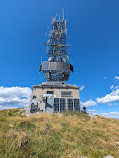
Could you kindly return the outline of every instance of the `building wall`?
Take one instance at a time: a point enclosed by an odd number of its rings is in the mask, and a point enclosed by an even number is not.
[[[65,98],[79,99],[80,99],[79,93],[79,89],[67,88],[45,88],[37,87],[33,87],[32,95],[31,98],[30,105],[32,104],[32,100],[33,96],[36,96],[37,98],[38,106],[40,109],[41,110],[45,111],[46,100],[45,99],[47,98],[43,98],[43,94],[47,94],[47,91],[53,91],[54,93],[54,98],[64,98],[66,99],[66,109],[67,107],[67,99]],[[61,95],[61,91],[65,91],[70,92],[70,91],[72,92],[72,96],[66,96],[62,97]]]

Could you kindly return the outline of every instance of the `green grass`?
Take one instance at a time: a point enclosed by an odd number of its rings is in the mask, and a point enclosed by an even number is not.
[[[36,158],[76,158],[80,155],[87,156],[87,158],[102,158],[107,155],[111,155],[115,158],[119,158],[119,145],[116,144],[117,140],[119,143],[119,120],[106,118],[98,116],[95,118],[89,118],[88,114],[76,112],[64,112],[63,115],[59,114],[47,115],[49,114],[35,114],[28,117],[22,116],[20,109],[14,109],[12,110],[4,110],[0,111],[0,158],[25,158],[29,157]]]

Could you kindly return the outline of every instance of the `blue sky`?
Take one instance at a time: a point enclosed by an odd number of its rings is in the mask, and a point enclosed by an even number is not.
[[[119,118],[119,77],[118,79],[119,73],[119,1],[117,0],[79,0],[30,0],[19,1],[13,0],[1,0],[0,3],[0,88],[0,109],[7,108],[8,106],[13,107],[13,103],[17,108],[17,105],[21,106],[29,103],[24,101],[25,93],[29,100],[30,95],[29,92],[32,85],[39,84],[45,81],[42,71],[39,75],[38,71],[42,55],[43,60],[47,60],[46,47],[42,45],[49,39],[45,34],[51,31],[47,27],[51,28],[51,17],[54,17],[58,13],[62,14],[62,8],[64,8],[65,15],[65,19],[67,19],[67,27],[68,31],[67,38],[67,44],[71,44],[72,46],[69,50],[70,63],[74,65],[74,72],[70,76],[68,83],[80,86],[84,86],[80,92],[80,96],[82,105],[87,105],[87,110],[93,113],[96,113],[107,116]],[[23,92],[18,95],[14,92],[16,85],[18,92],[22,87]],[[11,95],[5,100],[5,97],[9,90]],[[15,105],[15,98],[18,101]],[[25,86],[27,89],[23,90]],[[11,99],[11,96],[15,97]],[[20,100],[23,100],[21,103]]]

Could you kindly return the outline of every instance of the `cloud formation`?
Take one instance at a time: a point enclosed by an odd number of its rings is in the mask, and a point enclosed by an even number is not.
[[[0,87],[0,110],[4,109],[8,109],[17,107],[18,105],[23,106],[24,106],[24,107],[29,105],[31,94],[32,91],[31,88],[27,87],[2,87],[4,86]]]
[[[79,90],[82,91],[85,87],[86,86],[82,85]]]
[[[104,79],[107,79],[107,77],[104,77]]]
[[[91,113],[92,112],[96,112],[96,110],[90,110],[90,108],[87,112]]]
[[[119,87],[119,85],[116,86],[112,85],[110,87],[111,91],[113,89],[118,89]]]
[[[110,87],[111,91],[114,87],[114,85],[111,85]]]
[[[115,76],[114,80],[115,78],[115,80],[119,80],[119,76]]]
[[[97,97],[96,99],[97,103],[104,103],[102,104],[108,103],[108,105],[117,105],[117,103],[113,103],[119,101],[119,85],[114,85],[114,84],[110,86],[110,89],[113,91],[111,93],[107,94],[103,97]],[[119,76],[115,76],[114,78],[116,81],[117,84],[118,82],[117,81],[119,80]]]
[[[96,99],[97,103],[109,103],[119,101],[119,89],[115,89],[117,90],[113,90],[110,94],[108,94],[104,97],[99,98],[98,96]]]
[[[112,112],[108,113],[101,113],[101,116],[113,118],[119,119],[119,112]]]
[[[80,102],[82,108],[83,107],[85,106],[86,107],[92,106],[96,106],[98,104],[96,102],[91,99],[85,102]]]

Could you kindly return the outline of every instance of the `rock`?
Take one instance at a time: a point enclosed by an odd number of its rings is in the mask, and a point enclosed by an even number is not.
[[[14,127],[14,125],[13,124],[9,124],[9,127]]]
[[[63,113],[60,113],[59,116],[62,117],[63,115]]]
[[[87,157],[82,155],[78,155],[77,158],[87,158]]]
[[[103,158],[115,158],[113,156],[109,155],[108,155]]]
[[[25,113],[24,115],[28,117],[29,116],[32,114]]]
[[[119,142],[116,142],[117,145],[119,145]]]
[[[93,118],[97,119],[99,117],[95,114],[93,114],[89,113],[90,118],[93,119]]]

